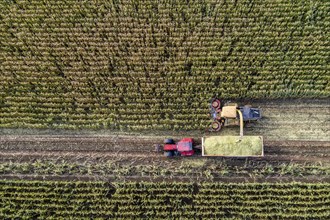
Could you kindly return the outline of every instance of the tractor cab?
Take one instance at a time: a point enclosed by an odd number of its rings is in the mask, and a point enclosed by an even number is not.
[[[183,156],[190,156],[194,154],[193,145],[193,139],[191,138],[184,138],[180,140],[177,144],[177,151]]]

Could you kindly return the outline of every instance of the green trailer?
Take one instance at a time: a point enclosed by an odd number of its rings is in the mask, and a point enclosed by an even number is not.
[[[211,156],[234,157],[264,157],[263,140],[262,136],[243,136],[243,138],[239,136],[209,136],[202,138],[202,156]]]

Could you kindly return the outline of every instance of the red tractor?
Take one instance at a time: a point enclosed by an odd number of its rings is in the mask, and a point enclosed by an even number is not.
[[[175,143],[173,139],[165,139],[163,148],[164,154],[166,157],[179,156],[191,156],[195,154],[195,151],[193,147],[194,143],[194,142],[192,138],[184,138],[179,141],[180,142]],[[157,147],[158,149],[156,150],[160,151],[161,150],[161,146],[158,145]]]

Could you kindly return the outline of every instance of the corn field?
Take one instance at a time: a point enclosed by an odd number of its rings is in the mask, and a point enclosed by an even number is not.
[[[186,130],[206,128],[209,120],[208,111],[208,102],[213,95],[229,99],[249,98],[254,99],[330,97],[329,59],[330,55],[330,2],[326,0],[240,0],[236,1],[216,0],[122,0],[88,1],[68,0],[58,1],[36,0],[5,0],[0,3],[0,127],[5,128],[19,127],[42,128],[100,128],[122,130],[176,129]]]
[[[132,182],[111,184],[104,182],[74,182],[38,181],[20,181],[0,180],[0,216],[4,219],[68,219],[103,219],[107,218],[124,219],[162,218],[199,219],[329,219],[330,215],[329,202],[330,204],[329,183],[320,183],[251,183],[247,184],[199,183],[184,183],[180,182],[170,183]]]

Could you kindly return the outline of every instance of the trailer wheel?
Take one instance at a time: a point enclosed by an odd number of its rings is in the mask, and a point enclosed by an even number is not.
[[[173,152],[171,151],[164,151],[164,156],[168,157],[172,157],[173,156]]]
[[[214,121],[213,123],[212,121],[211,128],[213,131],[220,131],[221,129],[221,123],[217,121]]]
[[[165,144],[175,144],[174,140],[170,138],[166,139],[164,141]]]
[[[212,100],[211,104],[214,109],[220,109],[221,105],[221,103],[219,99],[216,98]]]

